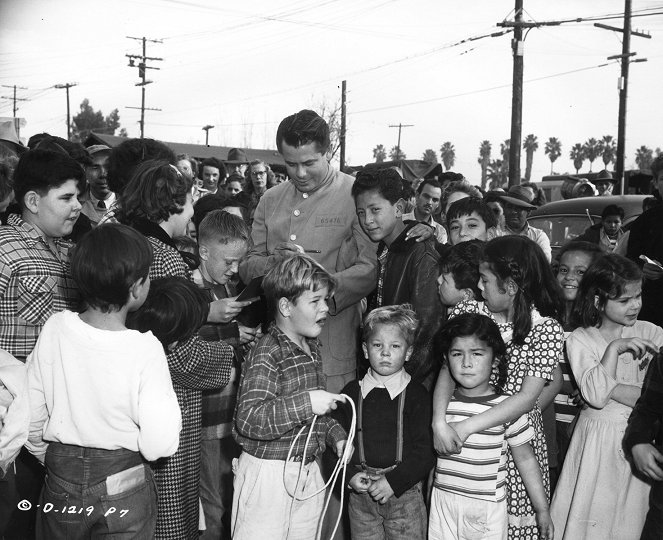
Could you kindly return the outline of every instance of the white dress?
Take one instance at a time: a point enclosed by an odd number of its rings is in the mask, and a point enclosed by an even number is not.
[[[555,529],[555,538],[569,540],[632,540],[639,540],[648,508],[649,484],[634,476],[622,448],[622,441],[632,408],[611,399],[610,394],[617,384],[642,385],[651,357],[649,353],[643,359],[637,359],[629,352],[619,355],[615,378],[611,377],[600,362],[608,344],[596,327],[576,329],[567,340],[569,361],[582,395],[590,406],[581,412],[571,440],[569,448],[551,506],[551,514]],[[633,327],[623,327],[621,338],[639,337],[652,340],[659,346],[663,346],[663,329],[646,321],[637,321]]]

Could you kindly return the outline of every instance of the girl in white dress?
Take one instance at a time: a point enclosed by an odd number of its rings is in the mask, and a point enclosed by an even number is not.
[[[663,329],[648,322],[636,320],[642,305],[641,292],[642,273],[635,263],[619,255],[609,254],[592,264],[581,282],[572,315],[576,329],[566,341],[569,361],[582,395],[588,406],[580,414],[553,499],[551,509],[556,539],[576,540],[639,539],[648,507],[649,484],[634,476],[622,449],[622,441],[629,416],[641,392],[642,383],[652,356],[663,344]]]

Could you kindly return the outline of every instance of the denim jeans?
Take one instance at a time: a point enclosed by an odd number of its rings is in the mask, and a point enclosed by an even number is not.
[[[155,530],[157,511],[157,498],[156,487],[150,467],[144,463],[139,453],[123,449],[115,450],[94,449],[56,443],[51,443],[48,448],[45,461],[47,472],[45,483],[39,502],[39,514],[37,522],[37,539],[50,540],[109,537],[116,539],[153,539]],[[145,480],[118,493],[108,494],[106,478],[131,468],[143,465]]]
[[[234,440],[231,435],[222,439],[202,440],[201,445],[200,496],[205,518],[206,529],[199,540],[230,540],[230,533],[231,511],[233,496],[233,483],[232,460],[240,455],[242,449]]]
[[[427,531],[427,515],[420,482],[398,497],[393,496],[384,504],[380,504],[372,499],[368,493],[359,494],[350,492],[349,511],[352,540],[425,540]]]

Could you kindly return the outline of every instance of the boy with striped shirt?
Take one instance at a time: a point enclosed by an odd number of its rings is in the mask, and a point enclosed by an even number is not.
[[[438,456],[430,511],[429,540],[470,538],[480,534],[482,539],[507,539],[508,528],[506,499],[507,451],[511,452],[536,511],[537,521],[542,539],[553,539],[553,528],[539,465],[529,441],[533,438],[534,434],[525,414],[515,421],[470,435],[465,442],[460,454]],[[506,348],[497,325],[485,315],[467,313],[451,319],[436,337],[445,362],[457,386],[447,411],[447,423],[452,427],[458,422],[489,409],[509,397],[498,393],[506,378],[506,366],[504,359]],[[490,384],[493,371],[498,373],[496,385]]]

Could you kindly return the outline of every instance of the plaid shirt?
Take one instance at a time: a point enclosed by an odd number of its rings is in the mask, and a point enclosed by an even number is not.
[[[245,363],[241,378],[233,435],[244,451],[260,459],[286,460],[292,442],[300,428],[312,421],[313,415],[309,391],[325,388],[325,377],[323,373],[318,340],[308,340],[311,356],[305,353],[272,322],[268,333],[259,340]],[[317,417],[313,434],[305,454],[304,449],[308,429],[303,431],[291,455],[309,457],[321,454],[327,445],[334,448],[337,442],[348,439],[346,433],[337,421],[328,416]]]
[[[23,220],[18,215],[10,214],[7,225],[0,227],[0,347],[19,359],[24,361],[33,348],[40,332],[47,319],[54,313],[75,307],[78,300],[77,288],[70,274],[70,250],[73,244],[58,238],[54,240],[55,252],[48,246],[38,229]]]

